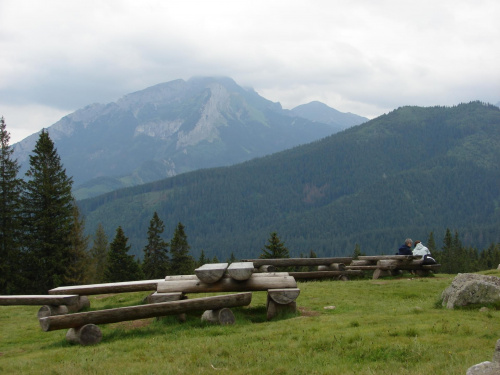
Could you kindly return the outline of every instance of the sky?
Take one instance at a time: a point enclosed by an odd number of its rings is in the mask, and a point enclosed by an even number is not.
[[[0,116],[4,117],[13,144],[53,124],[66,115],[89,104],[113,102],[125,95],[159,83],[199,76],[228,76],[244,87],[251,87],[262,96],[288,108],[318,100],[340,111],[374,118],[402,106],[451,106],[476,100],[496,104],[500,101],[500,2],[496,0],[241,0],[84,0],[0,0]]]

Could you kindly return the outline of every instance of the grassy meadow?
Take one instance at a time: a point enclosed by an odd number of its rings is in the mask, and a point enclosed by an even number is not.
[[[103,339],[97,346],[69,345],[65,339],[66,330],[42,332],[36,317],[39,306],[0,306],[0,374],[276,374],[413,374],[464,374],[470,366],[491,359],[496,342],[500,337],[500,311],[491,305],[487,311],[479,311],[479,307],[453,310],[440,307],[440,294],[449,286],[455,275],[438,274],[433,277],[418,278],[405,274],[398,278],[352,280],[347,282],[333,281],[298,282],[301,293],[297,301],[299,314],[266,322],[265,292],[254,292],[250,307],[232,309],[236,317],[236,324],[231,326],[212,326],[200,321],[201,312],[189,314],[185,323],[180,323],[176,317],[169,317],[102,325]],[[140,304],[148,292],[109,295],[90,296],[92,310]],[[487,271],[489,275],[500,276],[500,271]]]

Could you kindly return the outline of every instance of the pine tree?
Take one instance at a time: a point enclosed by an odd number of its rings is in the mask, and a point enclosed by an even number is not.
[[[95,233],[95,235],[92,248],[90,249],[91,265],[91,283],[101,283],[105,282],[105,270],[107,269],[108,249],[108,240],[105,232],[103,227],[101,223],[99,223]]]
[[[434,256],[437,250],[433,231],[431,231],[428,238],[427,243],[427,247],[433,256]]]
[[[71,242],[71,248],[69,261],[67,265],[66,272],[64,279],[64,285],[81,285],[86,284],[90,281],[91,273],[90,256],[88,250],[89,237],[84,234],[85,228],[85,223],[83,218],[81,218],[78,207],[74,201],[73,206],[73,225],[70,238]]]
[[[69,263],[72,244],[70,238],[73,225],[73,198],[71,193],[72,179],[68,178],[52,141],[47,132],[43,130],[30,157],[30,167],[26,173],[27,181],[25,185],[23,198],[24,214],[26,227],[24,241],[26,256],[26,275],[30,282],[27,292],[47,293],[49,289],[60,286],[64,280],[67,264]]]
[[[22,182],[17,176],[19,169],[18,161],[12,159],[13,149],[9,146],[10,135],[6,129],[6,124],[4,118],[0,117],[0,197],[0,294],[5,294],[17,292],[22,289],[21,272],[21,238],[21,204]]]
[[[175,230],[173,237],[170,242],[170,250],[171,258],[169,274],[172,275],[183,275],[192,274],[194,269],[194,260],[189,253],[190,247],[187,241],[187,237],[185,233],[183,224],[179,222]]]
[[[155,279],[164,278],[168,273],[169,267],[168,246],[168,242],[164,241],[160,236],[164,231],[165,227],[161,219],[158,216],[156,211],[152,217],[148,231],[148,242],[144,249],[144,258],[142,268],[146,279]]]
[[[108,254],[107,268],[105,272],[105,278],[107,282],[117,282],[138,280],[141,279],[143,275],[137,262],[134,260],[134,256],[128,254],[130,247],[127,243],[128,239],[125,235],[120,225],[116,231],[115,239],[111,242]]]
[[[206,257],[203,249],[202,248],[200,255],[200,256],[197,262],[196,266],[199,267],[200,267],[205,264],[209,263],[209,262]]]
[[[260,256],[261,260],[262,259],[289,258],[289,252],[283,242],[281,242],[276,232],[272,232],[268,240],[268,244],[264,246],[262,250],[262,254]]]

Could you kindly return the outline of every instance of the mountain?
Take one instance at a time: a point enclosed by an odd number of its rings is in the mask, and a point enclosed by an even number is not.
[[[126,95],[116,102],[105,104],[92,104],[65,117],[48,129],[69,176],[73,176],[75,198],[80,199],[93,196],[124,187],[137,185],[197,169],[231,165],[319,139],[338,131],[338,123],[334,126],[294,115],[283,109],[279,103],[274,103],[260,96],[254,90],[241,88],[230,78],[198,77],[187,81],[177,80],[160,84]],[[29,156],[39,136],[35,134],[14,145],[15,155],[23,169],[22,174],[28,167]],[[362,117],[345,116],[345,127],[365,121]]]
[[[318,101],[314,101],[307,104],[300,105],[290,110],[291,114],[295,116],[305,118],[314,121],[327,124],[334,126],[337,131],[340,131],[352,126],[358,125],[367,121],[367,119],[363,117],[350,113],[344,113],[330,107],[325,104]]]
[[[458,231],[464,244],[483,249],[493,242],[500,242],[500,109],[495,106],[475,102],[451,107],[403,107],[365,123],[320,140],[285,151],[232,166],[194,171],[144,185],[117,191],[78,202],[87,220],[87,230],[91,235],[100,223],[111,237],[118,226],[122,226],[136,254],[141,255],[146,240],[148,224],[155,210],[166,225],[166,238],[172,235],[178,222],[184,223],[193,254],[198,255],[203,248],[206,256],[228,259],[232,251],[237,258],[258,257],[271,232],[275,230],[294,256],[315,251],[318,256],[348,256],[358,243],[365,254],[393,254],[406,237],[425,241],[432,230],[437,241],[443,238],[446,228]]]

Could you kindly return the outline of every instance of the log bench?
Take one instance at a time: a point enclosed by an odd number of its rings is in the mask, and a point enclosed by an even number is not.
[[[358,270],[362,271],[367,270],[374,270],[372,279],[377,279],[384,276],[394,276],[399,274],[403,270],[412,271],[421,276],[425,276],[433,272],[437,272],[441,266],[440,264],[434,264],[426,265],[422,264],[423,261],[421,256],[403,255],[383,255],[379,256],[359,256],[357,260],[353,260],[350,265],[345,267],[349,270]]]
[[[6,306],[9,305],[42,305],[37,314],[38,318],[53,315],[60,315],[79,311],[90,306],[90,302],[86,296],[81,296],[74,294],[70,295],[16,295],[0,296],[0,305]]]
[[[65,338],[70,342],[85,345],[95,344],[101,341],[103,335],[97,325],[163,316],[180,314],[200,310],[216,311],[208,314],[212,316],[218,315],[217,310],[249,305],[251,301],[252,293],[248,292],[246,293],[228,294],[224,295],[155,303],[151,304],[83,312],[65,315],[43,317],[39,319],[40,326],[44,332],[56,330],[69,329]],[[222,315],[228,315],[226,309]]]
[[[123,293],[145,291],[156,291],[158,282],[165,280],[163,279],[157,279],[155,280],[149,280],[133,281],[110,283],[84,285],[70,286],[63,286],[49,290],[50,295],[68,294],[87,295],[109,294],[116,293]]]
[[[265,259],[246,259],[242,262],[251,262],[254,264],[256,272],[273,272],[280,267],[317,267],[317,271],[303,271],[289,272],[290,275],[298,279],[317,279],[328,278],[346,281],[349,280],[349,276],[360,276],[364,273],[359,270],[347,270],[346,265],[351,263],[353,257],[330,257],[326,258],[287,258]]]
[[[295,300],[300,292],[294,277],[285,272],[267,273],[253,273],[254,266],[250,263],[246,263],[246,265],[238,264],[234,268],[238,270],[238,278],[234,278],[230,271],[215,282],[207,282],[200,280],[199,275],[184,275],[166,276],[165,280],[158,283],[156,295],[160,298],[159,296],[178,293],[184,294],[193,293],[241,292],[250,291],[268,291],[267,314],[267,318],[270,319],[283,313],[296,311],[296,305]],[[232,268],[229,265],[228,271]],[[206,267],[207,270],[212,267]]]

